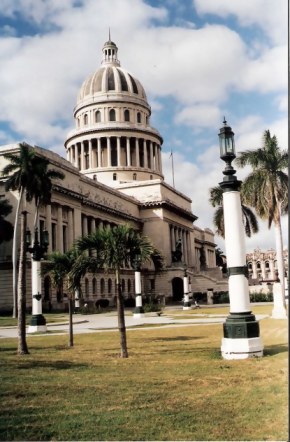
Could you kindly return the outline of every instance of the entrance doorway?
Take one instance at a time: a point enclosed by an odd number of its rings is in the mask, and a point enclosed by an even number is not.
[[[179,277],[176,277],[172,279],[172,292],[173,300],[174,302],[178,302],[182,301],[184,294],[183,279]]]

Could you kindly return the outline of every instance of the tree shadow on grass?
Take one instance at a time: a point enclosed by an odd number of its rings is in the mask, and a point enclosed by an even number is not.
[[[201,336],[196,337],[188,336],[175,336],[173,337],[168,337],[152,339],[147,339],[150,340],[152,342],[162,342],[179,341],[192,341],[206,338]]]
[[[273,356],[277,354],[282,353],[288,352],[288,345],[286,344],[276,344],[278,345],[266,346],[265,345],[264,352],[264,356]]]
[[[18,369],[41,369],[46,368],[54,370],[58,370],[79,369],[84,369],[88,368],[89,364],[81,364],[63,360],[53,361],[38,361],[32,360],[34,361],[23,361],[18,367]]]

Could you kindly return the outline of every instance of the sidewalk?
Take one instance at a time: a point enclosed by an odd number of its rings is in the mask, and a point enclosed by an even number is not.
[[[128,313],[125,317],[126,328],[130,331],[130,327],[135,327],[131,330],[137,329],[146,323],[155,327],[159,325],[163,327],[176,327],[192,325],[213,324],[222,323],[226,320],[226,315],[196,315],[199,317],[187,319],[181,319],[173,318],[164,314],[159,316],[155,313],[146,313],[144,317],[140,318],[134,318],[132,314]],[[74,334],[91,333],[110,331],[116,331],[118,328],[118,323],[117,312],[106,313],[87,315],[74,315],[73,320],[73,330]],[[28,336],[44,335],[51,336],[52,332],[55,335],[67,334],[69,326],[68,322],[63,323],[48,323],[47,328],[48,334],[42,333],[28,334]],[[0,327],[0,338],[17,338],[17,327]],[[263,319],[268,315],[256,315],[258,320]]]

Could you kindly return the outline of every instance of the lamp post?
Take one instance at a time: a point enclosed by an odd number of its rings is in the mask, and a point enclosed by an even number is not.
[[[227,123],[224,118],[224,125],[220,130],[219,136],[220,148],[220,157],[226,164],[223,181],[219,184],[222,189],[223,193],[224,227],[225,231],[225,245],[227,258],[229,295],[230,301],[230,313],[223,326],[224,336],[222,340],[221,351],[224,359],[243,359],[263,356],[263,345],[260,337],[259,324],[250,308],[250,302],[248,282],[248,274],[246,260],[245,239],[240,194],[241,181],[237,180],[236,173],[231,164],[235,157],[234,133]]]
[[[133,317],[136,318],[140,318],[144,316],[144,310],[142,304],[142,298],[141,277],[141,255],[136,253],[135,258],[133,263],[133,267],[135,271],[135,301],[136,303],[134,312]]]
[[[31,247],[31,235],[29,230],[26,231],[26,236],[27,250],[31,253],[32,257],[32,271],[31,269],[32,277],[32,316],[30,324],[28,329],[28,333],[39,332],[46,332],[47,330],[45,317],[42,314],[41,273],[40,275],[41,267],[41,260],[47,251],[49,242],[48,239],[48,231],[42,231],[40,235],[40,241],[38,235],[38,230],[36,227],[34,233],[33,245]]]
[[[187,266],[188,265],[184,264],[184,275],[183,279],[184,293],[184,297],[183,310],[190,310],[191,308],[191,304],[189,300],[189,286],[187,270]]]

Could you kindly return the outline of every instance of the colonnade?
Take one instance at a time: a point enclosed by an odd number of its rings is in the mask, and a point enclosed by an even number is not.
[[[181,240],[181,245],[182,257],[181,259],[182,263],[186,263],[188,265],[192,265],[191,253],[191,249],[190,232],[187,230],[173,225],[169,225],[170,231],[171,252],[175,252],[176,250],[176,246],[179,240]]]
[[[276,276],[277,264],[273,259],[270,259],[266,260],[254,260],[248,263],[248,266],[250,277],[254,279],[261,279],[265,280],[269,279],[272,280],[276,279]]]
[[[143,138],[133,137],[113,136],[115,137],[102,137],[85,140],[71,144],[67,148],[67,159],[80,170],[108,167],[144,167],[162,173],[161,149],[159,144],[155,142],[147,140]]]

